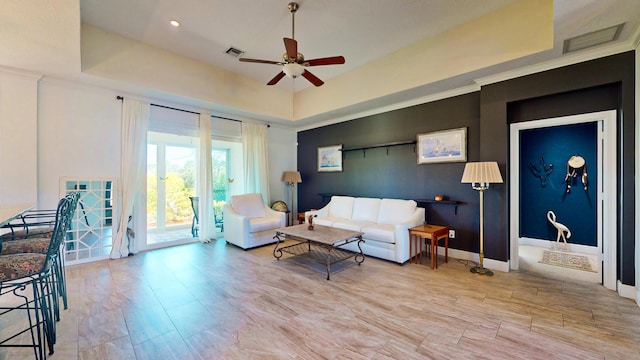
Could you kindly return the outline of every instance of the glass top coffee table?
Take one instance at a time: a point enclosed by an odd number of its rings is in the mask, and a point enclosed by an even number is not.
[[[275,258],[279,260],[285,252],[292,255],[305,255],[322,264],[326,263],[327,280],[330,280],[330,271],[331,265],[348,259],[354,257],[355,262],[359,265],[364,261],[364,254],[361,248],[361,244],[363,241],[361,232],[316,225],[314,225],[313,230],[308,229],[308,224],[294,225],[296,226],[285,227],[277,229],[275,237],[277,242],[273,252]],[[353,242],[357,242],[359,252],[350,251],[342,247]],[[281,242],[286,239],[295,240],[296,244],[284,246],[280,247]]]

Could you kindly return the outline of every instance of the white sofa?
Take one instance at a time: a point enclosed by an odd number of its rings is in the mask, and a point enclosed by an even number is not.
[[[330,202],[322,209],[304,212],[307,223],[309,215],[314,215],[313,224],[363,232],[363,237],[365,241],[361,246],[364,254],[396,262],[402,264],[408,260],[410,247],[408,229],[424,223],[426,209],[418,207],[416,202],[412,200],[371,198],[340,196],[332,196]],[[344,247],[350,250],[358,251],[356,242]]]
[[[277,242],[274,238],[275,233],[275,229],[286,226],[286,213],[282,212],[274,211],[263,202],[262,195],[256,193],[231,196],[230,201],[223,208],[223,215],[224,237],[226,241],[246,250],[247,249]]]

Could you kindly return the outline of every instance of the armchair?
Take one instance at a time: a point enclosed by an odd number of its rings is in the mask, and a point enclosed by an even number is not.
[[[263,202],[262,195],[256,193],[231,196],[229,203],[225,204],[223,210],[223,215],[224,237],[227,242],[235,245],[243,249],[247,249],[264,245],[274,243],[275,229],[286,226],[286,214],[282,212],[274,211]]]

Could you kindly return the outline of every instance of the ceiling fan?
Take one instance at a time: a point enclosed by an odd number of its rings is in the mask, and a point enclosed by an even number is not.
[[[301,75],[316,86],[320,86],[325,83],[306,69],[306,67],[324,65],[344,64],[346,59],[342,56],[337,56],[305,60],[303,55],[298,52],[298,48],[297,41],[294,39],[295,35],[295,14],[299,7],[298,3],[292,2],[287,5],[292,15],[292,37],[283,39],[286,52],[283,56],[283,61],[275,61],[244,58],[238,59],[243,62],[263,63],[267,64],[282,65],[283,69],[272,79],[266,85],[274,85],[286,75],[292,78],[295,78]]]

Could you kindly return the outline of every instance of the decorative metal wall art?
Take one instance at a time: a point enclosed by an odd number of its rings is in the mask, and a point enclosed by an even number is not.
[[[566,193],[569,193],[573,182],[577,182],[577,176],[580,174],[582,184],[585,191],[587,191],[588,187],[587,168],[585,159],[579,155],[573,155],[568,159],[567,164],[567,170],[566,175],[564,181],[562,181],[566,183]]]
[[[540,156],[539,167],[530,162],[529,167],[534,176],[538,177],[541,182],[541,187],[546,187],[548,177],[550,176],[553,169],[553,164],[545,164],[544,156]]]

